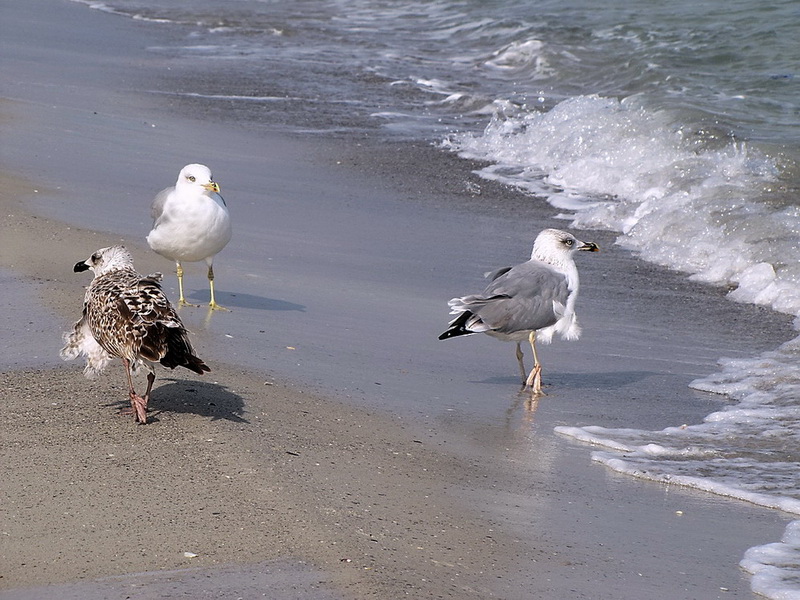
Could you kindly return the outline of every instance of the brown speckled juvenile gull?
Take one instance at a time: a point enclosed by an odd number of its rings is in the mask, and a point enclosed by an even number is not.
[[[134,270],[132,257],[123,246],[113,246],[98,250],[88,259],[75,265],[74,272],[89,270],[94,271],[94,279],[86,290],[82,317],[64,337],[66,344],[61,351],[61,357],[66,361],[82,356],[86,358],[85,376],[92,377],[102,371],[114,357],[121,358],[126,368],[131,406],[137,422],[146,423],[146,410],[154,379],[154,364],[159,363],[173,369],[180,365],[201,375],[211,369],[195,355],[182,322],[160,287],[161,274],[141,276]],[[142,397],[135,393],[131,373],[143,364],[148,371],[146,392]]]
[[[541,369],[535,345],[537,334],[544,343],[549,343],[557,331],[563,339],[574,340],[581,335],[575,312],[575,307],[579,286],[578,272],[572,256],[578,251],[598,251],[597,244],[581,242],[568,232],[555,229],[544,229],[535,239],[530,261],[515,266],[503,268],[488,274],[493,279],[482,293],[450,299],[451,314],[457,315],[449,324],[449,329],[440,335],[441,339],[483,332],[502,340],[516,342],[516,353],[524,386],[541,395]],[[526,378],[520,341],[529,339],[533,353],[534,366]]]

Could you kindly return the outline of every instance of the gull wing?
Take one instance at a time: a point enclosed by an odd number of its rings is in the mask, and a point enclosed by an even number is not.
[[[153,220],[155,227],[161,219],[164,212],[164,206],[169,195],[176,188],[172,187],[168,187],[159,192],[155,197],[151,205],[151,217]]]
[[[554,324],[561,315],[557,312],[557,308],[566,304],[569,293],[565,276],[547,265],[538,261],[532,260],[516,266],[496,276],[482,294],[464,297],[459,308],[470,311],[489,329],[496,332],[506,334],[540,329]]]

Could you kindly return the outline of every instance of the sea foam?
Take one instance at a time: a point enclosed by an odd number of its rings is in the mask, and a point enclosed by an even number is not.
[[[753,575],[751,586],[754,592],[775,600],[800,600],[800,541],[800,519],[789,524],[782,537],[781,541],[751,548],[746,552],[744,557],[739,563],[742,568]]]
[[[763,305],[794,316],[800,315],[800,208],[781,178],[782,163],[763,149],[741,142],[707,115],[652,108],[637,96],[623,100],[581,95],[563,101],[547,112],[502,106],[482,132],[453,135],[444,144],[464,157],[489,162],[479,172],[483,177],[519,187],[552,203],[574,227],[618,231],[617,243],[639,254],[643,259],[689,274],[692,279],[731,287],[730,300]],[[799,337],[753,359],[722,359],[719,372],[690,383],[692,388],[728,396],[732,401],[700,422],[653,431],[596,427],[558,427],[555,432],[599,447],[591,458],[618,472],[663,483],[688,486],[800,516],[800,490],[797,467],[800,462],[800,372],[800,341]],[[773,600],[800,598],[800,520],[790,523],[782,542],[750,549],[740,565],[754,575],[752,588]]]
[[[464,157],[491,163],[478,172],[486,178],[510,184],[546,198],[553,206],[572,213],[564,216],[577,228],[619,231],[618,244],[637,252],[645,260],[688,273],[696,280],[735,286],[729,297],[736,301],[760,304],[785,313],[800,314],[800,245],[796,240],[800,225],[800,206],[789,203],[782,190],[777,159],[736,139],[718,126],[668,110],[649,109],[637,96],[623,100],[581,95],[561,102],[549,111],[497,111],[483,132],[452,135],[444,144]]]

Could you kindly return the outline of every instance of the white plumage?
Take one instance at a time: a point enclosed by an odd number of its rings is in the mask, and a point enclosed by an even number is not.
[[[160,288],[161,273],[141,277],[134,269],[132,257],[123,246],[114,246],[98,250],[90,258],[75,265],[74,272],[92,270],[95,276],[85,294],[82,318],[64,336],[65,345],[60,356],[67,361],[82,356],[86,358],[85,376],[94,377],[116,357],[122,359],[126,369],[131,407],[139,422],[145,423],[147,405],[154,380],[154,364],[159,363],[168,368],[182,366],[199,374],[211,370],[195,354],[181,320]],[[146,392],[142,397],[135,393],[131,375],[142,364],[148,371]]]
[[[568,340],[578,339],[581,331],[574,311],[580,282],[572,254],[580,250],[597,252],[598,248],[594,243],[581,242],[568,232],[554,229],[545,229],[535,238],[530,261],[511,267],[503,268],[488,274],[492,280],[482,293],[455,298],[449,301],[451,313],[457,315],[449,324],[449,329],[440,335],[441,339],[482,332],[502,340],[516,342],[516,353],[524,385],[541,395],[541,369],[535,345],[537,335],[544,343],[549,343],[555,333]],[[534,366],[526,378],[520,341],[529,340],[533,352]]]
[[[199,164],[188,164],[181,170],[175,185],[159,192],[152,203],[151,214],[154,222],[153,227],[147,237],[148,244],[154,251],[176,263],[179,286],[179,305],[186,305],[183,288],[183,262],[205,261],[208,267],[207,275],[210,289],[210,308],[221,309],[215,299],[213,262],[214,256],[226,246],[232,235],[230,216],[225,201],[219,193],[220,189],[207,166]]]

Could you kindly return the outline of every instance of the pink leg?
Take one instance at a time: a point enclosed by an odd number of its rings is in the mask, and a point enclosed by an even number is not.
[[[525,383],[525,389],[530,389],[535,396],[539,396],[544,395],[542,388],[542,378],[541,374],[542,368],[539,362],[535,344],[536,333],[533,330],[529,335],[529,341],[532,349],[534,361],[534,366],[529,375]]]
[[[541,369],[542,371],[541,365],[537,363],[533,368],[526,381],[525,389],[530,389],[535,396],[543,395],[542,388]]]
[[[155,380],[155,375],[152,373],[148,373],[147,378],[148,383],[146,391],[144,397],[146,406],[149,401],[150,395],[153,384]]]
[[[131,403],[131,407],[136,416],[136,422],[146,423],[147,419],[146,415],[147,397],[138,396],[135,392],[133,385],[130,367],[130,362],[128,359],[122,358],[125,365],[127,377],[129,385],[129,395]],[[148,395],[152,384],[148,376]]]

